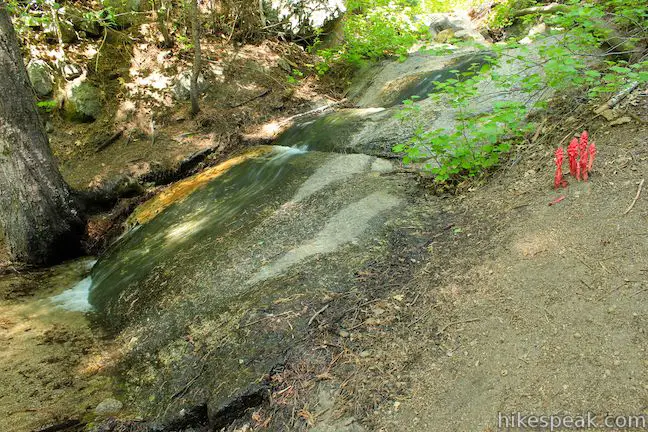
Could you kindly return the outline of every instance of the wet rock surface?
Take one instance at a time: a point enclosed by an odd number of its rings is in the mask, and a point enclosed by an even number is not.
[[[282,145],[294,143],[304,149],[369,154],[384,157],[396,157],[391,150],[394,145],[407,142],[417,129],[419,120],[423,118],[426,132],[438,129],[450,132],[456,128],[458,111],[448,103],[428,97],[437,92],[436,83],[454,79],[463,79],[479,72],[492,54],[487,50],[471,50],[453,51],[446,55],[437,55],[435,51],[415,53],[403,62],[384,62],[360,72],[349,92],[349,97],[354,100],[357,108],[343,109],[296,123],[277,139]],[[477,96],[470,101],[470,109],[477,114],[492,109],[494,101],[531,103],[550,96],[550,92],[531,94],[519,88],[502,88],[488,78],[479,82]],[[512,55],[512,59],[495,67],[494,73],[506,76],[518,74],[530,74],[536,72],[534,68],[530,69]],[[402,119],[396,115],[402,108],[402,101],[415,97],[417,112]],[[532,54],[540,46],[530,45]],[[551,37],[542,44],[553,43]]]
[[[453,127],[455,113],[424,97],[433,90],[433,82],[458,76],[457,72],[479,67],[488,52],[460,52],[448,56],[414,55],[403,64],[387,63],[364,76],[372,83],[359,82],[354,96],[359,108],[342,110],[299,123],[277,140],[278,145],[254,149],[172,186],[135,212],[130,221],[131,229],[102,256],[77,292],[89,292],[89,304],[97,319],[121,347],[117,373],[125,407],[151,422],[140,423],[142,430],[155,430],[156,425],[181,425],[176,429],[234,424],[266,399],[280,370],[306,359],[319,358],[313,351],[313,323],[318,323],[320,314],[343,317],[349,306],[344,299],[359,290],[359,274],[388,273],[395,264],[405,272],[420,260],[392,255],[399,236],[407,239],[402,224],[420,220],[421,207],[416,201],[415,184],[388,160],[377,156],[392,156],[391,146],[406,138],[411,128],[394,118],[400,99],[416,95],[423,97],[418,104],[432,127]],[[361,427],[353,418],[320,417],[319,430],[361,431]],[[389,277],[380,277],[372,289],[389,290]],[[363,350],[358,357],[369,360],[374,352]],[[426,247],[413,240],[417,252]],[[339,335],[349,331],[337,329]]]
[[[410,186],[404,179],[389,174],[391,163],[370,156],[329,154],[277,147],[269,153],[233,166],[225,173],[166,208],[153,219],[132,230],[99,261],[93,270],[90,300],[104,323],[124,341],[123,376],[130,402],[148,417],[165,419],[182,410],[210,401],[210,406],[219,406],[230,397],[238,398],[247,392],[250,384],[266,376],[273,368],[285,362],[286,353],[296,348],[295,338],[307,333],[311,311],[309,305],[325,294],[341,294],[352,285],[356,268],[382,251],[381,238],[385,223],[399,213],[399,207],[407,201]],[[286,321],[273,322],[275,316],[284,316]]]

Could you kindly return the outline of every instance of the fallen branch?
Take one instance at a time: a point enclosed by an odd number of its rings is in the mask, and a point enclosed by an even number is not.
[[[617,104],[638,87],[639,83],[640,82],[636,81],[631,83],[623,89],[613,97],[607,102],[599,107],[594,111],[596,114],[600,114],[604,111],[608,109],[614,108]]]
[[[645,180],[643,179],[642,179],[639,184],[637,192],[635,196],[635,197],[630,205],[623,214],[623,215],[627,215],[633,208],[639,198],[641,194],[642,188]]]
[[[246,104],[262,97],[270,93],[272,89],[264,89],[263,91],[256,95],[241,102],[235,104],[231,104],[230,106],[231,108],[235,108]]]
[[[470,319],[457,321],[454,321],[447,324],[438,331],[436,335],[439,336],[447,330],[447,328],[452,327],[450,326],[461,324],[475,322],[481,320],[481,318],[474,318]]]
[[[124,131],[124,129],[120,129],[120,130],[116,132],[97,146],[95,152],[99,152],[106,148],[117,140],[121,137]]]
[[[515,18],[527,15],[534,14],[549,14],[557,12],[565,11],[570,8],[564,4],[552,3],[544,6],[538,6],[521,9],[513,12],[512,16]]]
[[[267,320],[280,317],[293,313],[293,311],[287,311],[276,315],[272,314],[262,318],[245,324],[239,327],[240,328],[245,328],[264,321]]]
[[[307,325],[310,326],[316,317],[326,310],[329,306],[329,304],[326,304],[326,305],[316,312],[315,313],[309,320]]]

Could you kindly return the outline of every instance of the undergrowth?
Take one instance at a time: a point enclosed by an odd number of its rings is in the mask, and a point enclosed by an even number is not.
[[[415,130],[413,136],[408,142],[394,146],[393,151],[403,154],[405,164],[415,163],[434,176],[436,184],[453,184],[481,175],[500,163],[503,156],[528,133],[538,126],[527,120],[531,112],[546,108],[545,96],[578,89],[591,100],[612,94],[631,84],[648,82],[648,64],[644,46],[648,29],[644,25],[648,16],[647,6],[634,0],[610,0],[603,2],[568,2],[566,8],[550,16],[544,16],[544,21],[552,30],[549,34],[539,36],[532,47],[515,41],[493,45],[487,62],[476,75],[470,71],[461,79],[453,79],[436,84],[439,91],[429,96],[441,104],[452,106],[457,113],[456,127],[428,130],[424,120],[417,120],[416,112],[421,109],[414,99],[406,101],[398,117]],[[525,96],[517,102],[497,100],[497,92],[515,92]],[[476,98],[493,98],[493,102],[488,110],[471,108]],[[487,79],[494,95],[483,94]]]
[[[428,29],[421,18],[424,13],[451,11],[460,4],[466,4],[468,0],[443,1],[439,0],[346,0],[347,13],[344,20],[344,41],[341,45],[331,48],[319,49],[319,40],[310,48],[323,59],[316,67],[319,74],[324,74],[333,66],[341,64],[351,65],[357,67],[367,60],[377,60],[385,57],[396,56],[403,61],[406,57],[409,49],[418,42],[428,38]]]

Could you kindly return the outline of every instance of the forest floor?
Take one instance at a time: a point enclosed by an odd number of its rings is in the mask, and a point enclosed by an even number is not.
[[[648,96],[645,91],[620,111],[634,120],[617,127],[577,105],[566,104],[553,112],[537,142],[520,148],[518,154],[483,187],[447,200],[446,206],[451,216],[452,238],[441,236],[431,244],[427,262],[406,288],[413,305],[401,320],[373,348],[382,353],[382,361],[373,365],[384,373],[372,376],[381,386],[392,385],[379,408],[368,415],[370,430],[399,431],[498,431],[498,413],[509,417],[515,413],[543,415],[560,414],[583,415],[590,412],[597,416],[642,414],[648,405],[648,300],[648,200],[645,189],[637,196],[648,171]],[[569,187],[556,191],[551,187],[554,173],[553,150],[563,137],[568,137],[587,128],[599,148],[594,171],[588,182],[576,182],[569,177]],[[561,196],[563,201],[548,205]]]
[[[497,431],[498,414],[639,414],[648,406],[648,300],[648,230],[648,184],[636,195],[648,172],[648,97],[639,91],[618,110],[631,115],[628,123],[615,126],[568,99],[552,111],[536,141],[519,146],[509,161],[485,183],[452,197],[425,197],[431,213],[443,208],[443,224],[433,227],[415,227],[413,235],[425,244],[426,255],[412,255],[404,265],[400,256],[390,265],[398,280],[380,276],[373,283],[390,287],[387,298],[372,298],[355,309],[380,318],[367,318],[359,328],[322,341],[322,347],[355,345],[357,355],[343,348],[320,381],[339,380],[346,394],[340,411],[351,411],[370,430],[399,431]],[[153,117],[150,105],[117,123],[119,108],[129,102],[116,97],[111,115],[91,125],[66,125],[55,117],[51,142],[65,176],[74,187],[87,187],[123,173],[136,176],[158,166],[171,166],[194,152],[216,147],[215,159],[224,158],[247,141],[270,139],[277,130],[263,131],[257,127],[341,98],[342,94],[324,92],[313,77],[294,87],[285,81],[290,73],[279,65],[286,60],[302,66],[308,59],[282,45],[267,44],[235,50],[206,47],[207,58],[225,78],[203,97],[204,110],[197,120],[189,119],[187,103],[168,108]],[[23,293],[23,281],[0,286],[1,330],[3,387],[15,389],[4,396],[17,425],[32,427],[55,415],[87,409],[110,395],[97,366],[80,361],[97,356],[101,345],[86,323],[67,323],[50,316],[40,328],[31,323],[42,300],[61,287],[45,287],[36,280]],[[594,170],[588,182],[571,181],[567,189],[553,191],[553,149],[586,128],[599,148]],[[171,58],[143,41],[124,60],[126,69],[139,68],[151,77],[156,58]],[[103,149],[97,147],[121,128],[124,135]],[[109,103],[112,82],[103,89]],[[70,409],[65,413],[47,411],[52,407]],[[0,241],[0,264],[7,261]]]

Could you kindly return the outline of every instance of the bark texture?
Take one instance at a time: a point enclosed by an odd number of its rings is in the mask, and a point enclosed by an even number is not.
[[[198,87],[198,80],[201,70],[201,50],[200,37],[201,33],[200,24],[200,19],[197,0],[192,0],[191,7],[191,14],[192,32],[194,48],[194,59],[191,80],[190,96],[191,98],[191,113],[193,117],[200,112],[199,99],[200,91]]]
[[[0,0],[0,95],[0,184],[0,224],[12,259],[29,264],[43,265],[62,260],[79,253],[82,239],[85,233],[85,224],[67,185],[60,174],[50,149],[48,139],[35,105],[34,94],[30,84],[14,30],[4,2]]]

